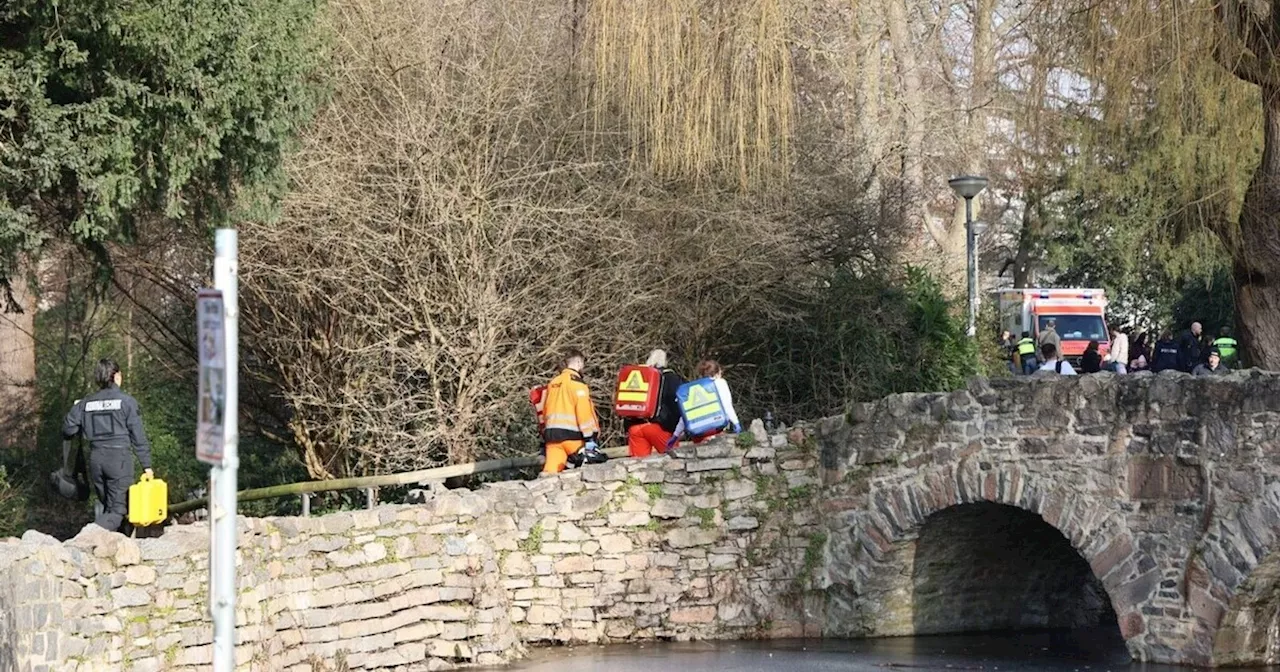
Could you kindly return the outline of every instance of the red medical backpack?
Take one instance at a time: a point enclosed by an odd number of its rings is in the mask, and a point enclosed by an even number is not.
[[[654,367],[638,365],[625,365],[619,372],[615,389],[615,397],[614,412],[620,417],[650,420],[657,415],[662,375],[660,370]]]
[[[530,390],[529,395],[530,403],[533,405],[536,417],[538,431],[541,435],[546,423],[545,412],[545,405],[547,386],[541,385]]]

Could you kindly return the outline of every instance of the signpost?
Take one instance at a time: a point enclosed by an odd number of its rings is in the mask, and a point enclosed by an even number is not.
[[[198,293],[196,305],[197,317],[197,335],[199,364],[196,451],[197,460],[215,466],[223,464],[225,441],[226,393],[225,334],[225,314],[222,292],[218,290],[202,289]]]
[[[210,528],[211,533],[209,602],[213,624],[213,672],[234,672],[236,578],[238,430],[238,271],[236,230],[220,229],[215,232],[214,290],[200,290],[197,300],[198,340],[200,368],[196,459],[211,464]]]

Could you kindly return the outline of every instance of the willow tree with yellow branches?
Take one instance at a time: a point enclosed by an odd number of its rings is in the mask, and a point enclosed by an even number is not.
[[[1103,93],[1098,96],[1104,120],[1160,119],[1148,141],[1153,152],[1163,152],[1163,183],[1179,192],[1176,206],[1165,209],[1161,244],[1210,233],[1230,258],[1241,339],[1253,365],[1280,370],[1280,52],[1280,3],[1273,0],[1197,0],[1163,3],[1111,0],[1081,7],[1077,14],[1078,46],[1094,56],[1090,73]]]
[[[616,114],[630,143],[632,158],[662,177],[688,180],[697,185],[723,183],[726,178],[746,190],[786,181],[795,95],[790,47],[793,4],[780,0],[673,0],[666,2],[635,2],[627,0],[593,0],[585,3],[585,48],[582,52],[594,77],[587,95],[598,129],[614,122]]]

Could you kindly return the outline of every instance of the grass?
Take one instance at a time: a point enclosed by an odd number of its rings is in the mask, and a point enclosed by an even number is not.
[[[787,499],[794,502],[798,500],[807,500],[811,498],[813,494],[813,489],[811,485],[794,486],[788,490]]]
[[[518,546],[521,551],[530,554],[536,554],[541,551],[544,533],[544,529],[541,520],[531,528],[527,537],[519,542]]]
[[[823,552],[828,536],[820,531],[809,535],[801,568],[793,582],[793,589],[798,593],[812,585],[814,571],[818,568],[823,558]]]

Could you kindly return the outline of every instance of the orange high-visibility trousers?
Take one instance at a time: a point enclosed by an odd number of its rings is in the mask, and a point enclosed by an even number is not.
[[[542,473],[558,473],[565,470],[569,455],[576,453],[586,445],[584,440],[568,440],[557,442],[550,442],[545,445],[545,459]]]
[[[628,430],[628,440],[629,456],[638,458],[647,457],[655,451],[661,454],[667,450],[667,443],[672,437],[672,433],[666,432],[658,422],[647,422],[631,426]]]
[[[722,430],[714,430],[693,439],[692,442],[695,444],[700,444],[722,433]]]

